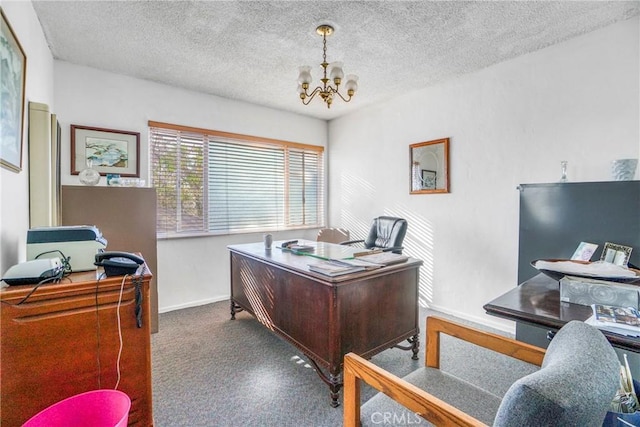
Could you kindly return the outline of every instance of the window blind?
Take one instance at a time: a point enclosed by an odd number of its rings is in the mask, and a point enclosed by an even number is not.
[[[158,200],[157,225],[159,238],[191,234],[223,234],[322,226],[324,219],[324,168],[323,147],[307,145],[254,137],[169,125],[165,127],[149,125],[152,185],[156,188]]]
[[[278,147],[263,147],[214,141],[209,144],[210,165],[209,170],[209,229],[213,232],[255,231],[278,228],[284,221],[284,201],[285,195],[284,180],[285,172],[284,151]]]

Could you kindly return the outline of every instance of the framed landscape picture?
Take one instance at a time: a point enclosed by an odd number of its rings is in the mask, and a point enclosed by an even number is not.
[[[90,167],[104,176],[108,174],[118,174],[122,177],[139,177],[140,133],[136,132],[90,127],[75,125],[71,125],[71,175],[77,175],[84,169]]]
[[[20,44],[1,9],[0,10],[1,19],[0,26],[0,61],[2,68],[0,75],[0,102],[2,106],[0,113],[0,166],[18,172],[22,170],[22,140],[24,117],[24,110],[26,67],[26,56]]]

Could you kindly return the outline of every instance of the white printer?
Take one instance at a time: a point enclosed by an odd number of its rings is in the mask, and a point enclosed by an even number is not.
[[[94,265],[96,253],[100,250],[104,250],[108,244],[96,226],[81,225],[76,226],[37,227],[27,230],[27,260],[31,260],[44,258],[65,257],[69,258],[70,265],[73,272],[94,270],[98,267]]]

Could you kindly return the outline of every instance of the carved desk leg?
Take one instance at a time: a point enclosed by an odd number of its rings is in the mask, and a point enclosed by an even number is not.
[[[241,307],[232,300],[230,300],[230,306],[231,320],[235,320],[235,317],[236,313],[243,311],[243,308]]]
[[[413,354],[412,355],[412,360],[417,360],[419,359],[418,355],[419,349],[419,335],[417,334],[407,339],[407,342],[411,345],[409,346],[395,345],[394,347],[404,350],[411,350]]]
[[[330,372],[328,376],[323,372],[315,361],[307,356],[308,359],[314,367],[316,372],[323,382],[329,386],[330,392],[331,401],[330,403],[331,407],[335,407],[339,406],[339,392],[343,385],[343,383],[341,380],[341,376],[339,372],[335,374],[331,373]]]
[[[412,338],[408,339],[409,343],[413,344],[412,345],[411,349],[413,353],[412,358],[412,360],[417,360],[419,359],[418,355],[419,349],[419,335],[415,334]]]
[[[334,408],[339,406],[339,392],[343,385],[343,383],[341,380],[341,375],[329,374],[329,380],[328,384],[330,389],[330,394],[331,400],[330,405]]]

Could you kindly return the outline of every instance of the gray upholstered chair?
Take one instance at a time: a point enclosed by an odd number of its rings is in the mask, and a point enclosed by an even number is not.
[[[619,382],[620,363],[613,348],[598,329],[578,321],[572,321],[559,330],[546,350],[525,343],[458,324],[436,317],[428,317],[427,322],[426,366],[400,379],[352,353],[346,355],[344,361],[344,426],[371,425],[430,425],[424,419],[437,426],[480,426],[487,425],[516,427],[541,426],[601,426],[609,406],[617,390]],[[439,342],[441,332],[541,367],[515,381],[502,397],[494,390],[485,390],[453,376],[439,369]],[[381,392],[360,407],[360,379]]]

